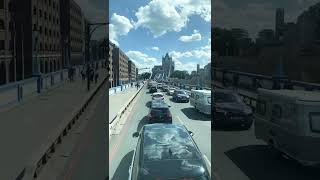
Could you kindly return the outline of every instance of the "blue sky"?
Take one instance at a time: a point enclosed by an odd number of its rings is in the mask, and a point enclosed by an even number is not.
[[[109,36],[110,40],[119,46],[139,68],[147,67],[151,68],[155,65],[161,65],[161,57],[168,53],[172,56],[178,70],[186,70],[190,72],[196,69],[196,63],[202,67],[210,62],[211,56],[211,4],[211,0],[121,0],[109,0]]]

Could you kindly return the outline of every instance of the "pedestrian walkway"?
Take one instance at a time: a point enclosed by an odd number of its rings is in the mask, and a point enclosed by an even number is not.
[[[35,151],[38,151],[41,145],[47,141],[49,136],[56,130],[64,118],[68,117],[72,111],[79,107],[86,96],[94,91],[101,82],[107,73],[106,69],[99,69],[99,82],[96,84],[91,82],[91,89],[89,93],[87,90],[87,86],[86,81],[82,81],[80,77],[76,77],[75,82],[69,82],[53,90],[47,92],[25,102],[9,110],[0,113],[0,140],[1,144],[0,153],[0,170],[1,168],[0,179],[14,179],[26,164]]]
[[[111,122],[116,115],[120,110],[129,100],[137,91],[137,88],[133,86],[134,87],[129,87],[123,91],[113,95],[109,96],[109,122]]]

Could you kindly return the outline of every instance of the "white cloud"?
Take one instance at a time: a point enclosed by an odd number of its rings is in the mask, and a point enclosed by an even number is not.
[[[175,62],[176,68],[178,70],[186,70],[190,72],[196,69],[196,65],[199,64],[201,65],[199,66],[203,66],[207,64],[211,61],[211,39],[209,38],[207,44],[196,49],[188,51],[181,52],[177,51],[172,51],[169,53],[172,57]],[[188,58],[188,60],[186,63],[186,58]]]
[[[129,19],[124,16],[119,15],[115,13],[114,12],[111,18],[111,22],[109,26],[109,37],[112,42],[117,42],[118,37],[123,35],[127,35],[129,31],[133,28],[133,26],[130,21]]]
[[[155,65],[157,65],[162,64],[157,59],[146,54],[142,52],[138,51],[130,51],[132,50],[128,51],[127,50],[126,54],[135,64],[137,68],[151,68],[146,70],[145,70],[138,72],[147,72],[152,70],[150,69]]]
[[[201,35],[198,30],[194,30],[193,32],[195,33],[189,36],[182,36],[178,39],[181,41],[185,42],[200,41],[201,39]]]
[[[153,47],[150,49],[157,51],[161,50],[158,48],[160,47]]]
[[[185,27],[191,15],[198,15],[206,21],[209,22],[211,19],[211,7],[210,0],[152,0],[145,6],[139,8],[135,14],[137,18],[137,22],[135,24],[135,28],[142,27],[147,28],[153,33],[154,37],[158,37],[168,32],[179,32],[184,27]]]

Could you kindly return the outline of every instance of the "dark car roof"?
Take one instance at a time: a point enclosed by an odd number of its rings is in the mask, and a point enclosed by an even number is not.
[[[143,132],[143,150],[139,153],[143,153],[143,157],[142,164],[139,175],[139,179],[143,180],[146,179],[165,178],[163,179],[174,178],[193,177],[197,177],[202,175],[206,172],[206,168],[202,159],[201,154],[194,143],[189,133],[184,126],[180,125],[172,124],[166,124],[156,123],[158,124],[145,125]]]

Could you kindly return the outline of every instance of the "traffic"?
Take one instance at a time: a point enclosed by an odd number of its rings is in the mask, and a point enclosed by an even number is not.
[[[204,180],[215,179],[211,174],[211,149],[210,145],[211,139],[211,119],[210,114],[203,113],[190,104],[190,92],[186,90],[176,87],[164,82],[148,81],[137,100],[136,104],[131,111],[133,112],[133,117],[137,116],[137,118],[127,119],[129,132],[125,132],[127,128],[124,127],[118,138],[111,139],[111,148],[115,144],[123,144],[122,152],[111,152],[112,159],[118,159],[113,161],[110,174],[113,179],[127,179],[131,180],[156,179],[181,179]],[[121,143],[115,141],[121,141],[121,136],[126,137],[123,139],[133,139]],[[126,160],[125,168],[121,168],[124,157]],[[123,158],[120,154],[126,154],[128,151],[130,155],[127,159],[125,155]],[[208,105],[208,97],[211,101],[211,96],[207,95],[206,100]],[[139,119],[142,117],[137,123],[135,119]],[[146,106],[142,106],[144,101]],[[137,129],[133,128],[137,124]],[[122,175],[128,173],[128,176]],[[127,169],[125,173],[123,169]]]

